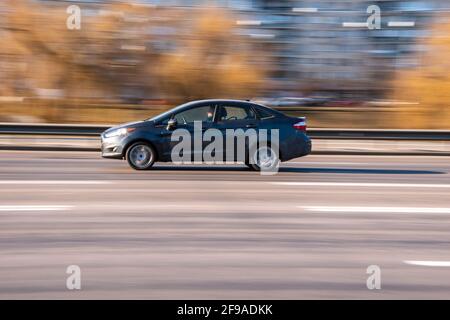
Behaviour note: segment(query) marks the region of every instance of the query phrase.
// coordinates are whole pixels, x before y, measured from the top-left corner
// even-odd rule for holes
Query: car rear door
[[[244,139],[246,148],[248,147],[249,135],[255,133],[257,138],[258,128],[258,120],[252,106],[248,104],[236,102],[225,102],[220,104],[219,104],[213,126],[221,131],[224,144],[223,153],[221,157],[223,160],[244,161],[246,149],[239,148],[239,139]],[[231,158],[231,152],[235,155]],[[233,145],[231,145],[231,141],[233,141]],[[227,159],[227,153],[229,156]]]

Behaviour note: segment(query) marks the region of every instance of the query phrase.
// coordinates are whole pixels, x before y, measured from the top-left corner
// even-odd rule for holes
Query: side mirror
[[[170,119],[168,122],[167,126],[167,130],[172,130],[176,128],[178,123],[176,119]]]

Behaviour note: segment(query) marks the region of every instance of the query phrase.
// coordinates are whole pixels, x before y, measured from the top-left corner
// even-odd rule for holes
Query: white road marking
[[[354,212],[363,213],[403,213],[407,214],[414,213],[429,213],[446,214],[450,214],[450,208],[440,208],[426,207],[428,208],[420,207],[382,207],[360,206],[296,206],[299,208],[303,209],[307,211],[326,212],[333,212],[356,213]]]
[[[86,181],[80,180],[0,180],[0,185],[103,185],[112,183],[110,182],[112,181],[100,180],[84,180]]]
[[[341,182],[343,183],[337,182],[271,182],[269,183],[274,185],[291,186],[316,186],[320,187],[324,186],[345,187],[382,187],[403,188],[450,188],[450,184],[421,184],[399,183],[349,183]]]
[[[53,205],[3,205],[1,206],[0,207],[0,211],[9,211],[7,212],[14,211],[64,211],[69,210],[73,208],[73,206]]]
[[[403,261],[405,264],[421,266],[436,267],[450,267],[450,261]]]
[[[413,27],[415,26],[415,22],[413,21],[391,21],[393,22],[388,22],[388,27]]]
[[[252,38],[273,38],[276,36],[273,34],[257,34],[253,33],[248,35]]]
[[[294,12],[301,13],[314,13],[319,11],[318,8],[312,8],[314,7],[309,8],[305,7],[306,8],[292,8],[293,13]]]
[[[343,22],[343,27],[358,28],[366,28],[368,27],[368,23],[366,22]]]

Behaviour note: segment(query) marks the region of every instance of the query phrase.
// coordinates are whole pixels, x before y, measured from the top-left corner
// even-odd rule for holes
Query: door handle
[[[246,128],[256,128],[256,124],[248,124],[247,123]]]

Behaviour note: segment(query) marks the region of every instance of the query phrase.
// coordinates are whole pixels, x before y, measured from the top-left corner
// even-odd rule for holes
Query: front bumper
[[[105,138],[102,134],[101,141],[101,147],[102,157],[105,158],[119,159],[123,159],[124,155],[123,154],[123,140],[117,137],[109,138]]]

